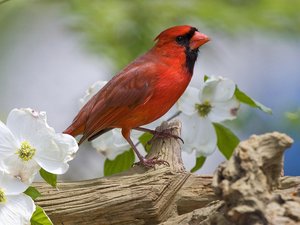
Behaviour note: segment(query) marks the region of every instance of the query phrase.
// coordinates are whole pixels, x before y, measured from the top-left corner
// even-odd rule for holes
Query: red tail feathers
[[[83,133],[84,129],[84,126],[79,127],[75,128],[72,123],[64,132],[63,130],[63,133],[71,135],[74,137],[78,135]]]

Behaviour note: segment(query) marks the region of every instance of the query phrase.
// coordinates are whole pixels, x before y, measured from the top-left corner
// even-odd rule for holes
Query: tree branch
[[[274,203],[285,209],[283,216],[291,221],[296,221],[298,217],[295,210],[299,210],[297,196],[299,192],[295,191],[300,182],[300,178],[294,177],[285,177],[278,180],[281,169],[281,158],[283,151],[291,145],[291,139],[285,135],[277,133],[272,133],[259,136],[253,136],[248,140],[240,143],[235,152],[234,156],[227,163],[220,166],[213,182],[214,188],[212,188],[212,177],[206,176],[198,176],[185,171],[181,157],[180,141],[173,138],[161,139],[155,139],[148,157],[156,156],[170,163],[170,167],[163,165],[156,165],[155,168],[149,169],[140,166],[136,166],[123,173],[108,177],[85,181],[58,183],[58,191],[43,183],[34,184],[44,195],[35,202],[42,206],[55,224],[62,224],[66,225],[77,224],[186,224],[240,224],[255,215],[255,221],[271,221],[271,215],[277,215],[274,208],[268,206]],[[172,121],[168,123],[163,123],[158,129],[163,130],[168,129],[175,135],[180,135],[181,125],[179,121]],[[272,192],[279,182],[279,188]],[[255,207],[255,211],[251,210],[250,207]],[[282,198],[285,203],[280,204]],[[278,197],[280,194],[285,196]],[[286,196],[290,197],[287,201]],[[290,203],[293,207],[289,208]]]

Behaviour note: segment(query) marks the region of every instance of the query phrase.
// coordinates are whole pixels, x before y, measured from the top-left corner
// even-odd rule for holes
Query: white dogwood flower
[[[122,153],[130,148],[130,146],[126,140],[123,137],[121,133],[120,129],[114,129],[110,131],[103,134],[94,140],[92,141],[92,145],[97,151],[98,152],[102,154],[106,157],[111,160],[115,159],[116,156]]]
[[[212,122],[222,122],[222,121],[235,119],[240,105],[240,103],[234,95],[235,89],[236,87],[234,82],[228,79],[220,77],[212,77],[207,79],[200,90],[193,87],[188,87],[186,91],[177,103],[178,110],[182,111],[180,118],[183,122],[182,137],[185,142],[184,146],[184,150],[188,152],[196,150],[196,156],[207,156],[213,153],[216,148],[217,142],[217,136]]]
[[[36,208],[34,203],[32,199],[28,196],[23,193],[29,186],[25,184],[18,179],[10,175],[0,171],[0,224],[11,225],[19,225],[30,224],[30,220],[32,215]]]
[[[47,124],[45,112],[37,112],[31,109],[27,108],[25,109],[13,109],[8,116],[6,125],[0,121],[0,169],[16,177],[18,177],[25,183],[30,184],[34,177],[41,167],[48,172],[55,174],[62,174],[66,172],[69,166],[67,162],[73,159],[78,148],[76,140],[71,136],[67,134],[55,133],[55,130]]]

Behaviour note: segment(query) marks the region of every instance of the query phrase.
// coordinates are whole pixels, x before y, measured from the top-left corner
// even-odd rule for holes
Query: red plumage
[[[94,96],[86,103],[75,118],[72,123],[64,132],[73,136],[83,135],[79,143],[80,145],[86,139],[91,140],[109,130],[115,128],[121,128],[124,137],[134,149],[141,162],[148,167],[160,161],[146,161],[137,151],[130,138],[130,130],[144,125],[150,123],[165,114],[175,103],[183,93],[188,85],[192,77],[194,64],[197,58],[198,48],[209,40],[207,36],[197,31],[197,29],[190,26],[176,26],[168,29],[159,34],[155,46],[145,54],[136,59],[115,76]]]

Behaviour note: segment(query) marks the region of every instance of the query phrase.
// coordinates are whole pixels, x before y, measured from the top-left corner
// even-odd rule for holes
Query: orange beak
[[[206,43],[210,40],[210,38],[204,34],[200,33],[201,32],[196,31],[190,41],[190,48],[193,49],[199,48],[201,46]]]

